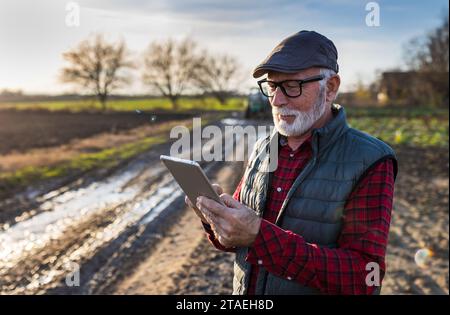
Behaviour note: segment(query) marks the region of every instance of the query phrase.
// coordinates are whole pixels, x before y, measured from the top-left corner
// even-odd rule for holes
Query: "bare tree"
[[[448,72],[449,70],[449,18],[448,13],[444,16],[441,25],[426,35],[427,36],[416,37],[410,40],[404,49],[404,53],[407,65],[413,70],[419,71]]]
[[[233,56],[223,55],[214,56],[204,52],[203,56],[201,59],[201,64],[194,70],[194,81],[197,87],[204,92],[213,95],[223,106],[227,99],[235,90],[237,76],[239,68],[239,63]]]
[[[200,60],[196,50],[197,44],[189,38],[179,42],[169,39],[163,42],[154,42],[150,44],[144,55],[144,66],[142,74],[143,82],[154,91],[169,99],[172,104],[174,110],[178,109],[178,101],[183,92],[192,86],[192,75],[195,68],[199,66]]]
[[[103,111],[106,109],[106,102],[109,94],[115,89],[130,82],[129,76],[123,71],[127,68],[132,68],[133,64],[127,59],[127,50],[124,42],[121,41],[115,44],[105,41],[101,34],[94,37],[80,42],[77,47],[63,54],[63,58],[70,64],[62,69],[61,78],[62,82],[74,84],[96,95],[102,106]]]
[[[445,11],[441,25],[424,36],[414,38],[408,42],[404,49],[404,54],[406,63],[410,70],[417,73],[415,82],[408,82],[412,88],[412,92],[417,103],[422,103],[427,102],[431,104],[448,106],[449,94],[448,86],[449,58],[449,13]]]

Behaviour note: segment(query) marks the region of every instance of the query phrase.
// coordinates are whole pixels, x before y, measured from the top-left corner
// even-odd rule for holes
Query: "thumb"
[[[211,185],[213,186],[213,187],[216,192],[219,196],[223,193],[223,190],[220,185],[219,185],[215,183]]]
[[[231,208],[239,208],[241,205],[241,203],[236,200],[231,196],[227,194],[224,194],[220,195],[221,200],[223,201],[225,205]]]

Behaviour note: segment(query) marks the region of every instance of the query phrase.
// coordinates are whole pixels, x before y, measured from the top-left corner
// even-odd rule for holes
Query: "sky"
[[[404,67],[402,48],[411,38],[425,34],[440,24],[444,11],[448,11],[448,0],[432,0],[428,1],[402,0],[365,1],[359,0],[229,0],[225,1],[203,0],[130,0],[126,1],[110,0],[85,0],[73,1],[51,0],[1,0],[0,5],[0,89],[20,89],[27,93],[43,93],[54,94],[77,92],[74,88],[58,82],[58,74],[64,63],[62,53],[76,46],[78,42],[97,33],[105,34],[107,39],[113,41],[124,39],[134,61],[139,60],[150,42],[170,38],[180,40],[189,37],[213,53],[226,53],[234,56],[239,60],[244,81],[241,90],[255,85],[256,81],[251,75],[252,71],[282,39],[301,30],[314,30],[323,34],[334,42],[338,50],[342,92],[351,90],[359,80],[366,84],[374,80],[378,71]],[[366,16],[372,12],[365,9],[369,2],[375,2],[379,7],[379,26],[367,26]],[[129,94],[140,94],[148,92],[137,77],[132,85],[118,92]],[[80,8],[79,26],[66,25],[66,17],[73,11],[72,2]]]

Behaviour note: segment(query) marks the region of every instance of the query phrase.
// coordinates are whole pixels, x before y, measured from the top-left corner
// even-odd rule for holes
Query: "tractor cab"
[[[253,87],[250,92],[247,98],[247,106],[245,116],[245,118],[266,118],[270,117],[271,109],[270,103],[267,97],[263,95],[258,87]]]

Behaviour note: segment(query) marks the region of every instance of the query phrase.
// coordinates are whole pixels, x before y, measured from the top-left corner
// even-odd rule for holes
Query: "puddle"
[[[72,191],[68,191],[44,202],[40,207],[44,211],[26,220],[17,223],[11,226],[0,234],[0,261],[13,259],[20,255],[25,250],[30,250],[36,247],[44,246],[47,241],[53,238],[58,238],[63,231],[68,227],[75,224],[81,218],[86,215],[123,202],[132,199],[139,191],[135,188],[129,188],[122,190],[122,187],[130,180],[137,175],[137,170],[133,171],[127,171],[104,182],[98,183],[94,183],[86,187]]]

